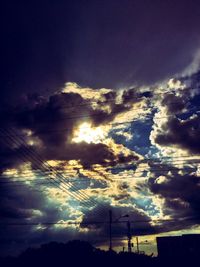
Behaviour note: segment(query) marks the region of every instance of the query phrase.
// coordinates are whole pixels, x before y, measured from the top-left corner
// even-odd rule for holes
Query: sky
[[[112,230],[114,248],[120,249],[127,244],[127,220],[131,221],[131,232],[134,245],[136,235],[141,241],[141,249],[149,253],[156,253],[155,237],[162,235],[192,233],[199,233],[200,195],[200,119],[199,115],[200,95],[200,1],[117,0],[31,1],[8,1],[2,3],[1,25],[2,29],[0,48],[2,53],[1,61],[0,118],[0,203],[1,224],[0,233],[1,255],[15,255],[30,246],[35,246],[52,241],[64,242],[74,239],[87,240],[96,246],[107,249],[109,229],[109,210],[112,210],[113,218]]]

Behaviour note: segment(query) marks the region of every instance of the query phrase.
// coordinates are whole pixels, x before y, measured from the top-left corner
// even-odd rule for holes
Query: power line
[[[65,222],[28,222],[24,221],[26,222],[0,222],[0,225],[3,226],[3,225],[8,226],[16,226],[35,225],[85,225],[104,224],[108,224],[111,222],[107,221],[93,221],[77,222],[73,221]],[[194,221],[192,220],[200,221],[200,217],[198,216],[194,216],[192,217],[188,217],[169,219],[159,219],[141,220],[130,220],[129,219],[130,223],[136,224],[137,223],[141,223],[166,222],[175,222]],[[128,222],[126,221],[113,220],[112,223],[113,224],[122,224]]]
[[[83,201],[84,203],[85,199],[83,198],[78,194],[74,192],[74,193],[69,191],[70,187],[70,185],[65,186],[55,179],[55,177],[54,177],[50,179],[51,184],[52,183],[62,190],[66,193],[73,197],[74,198],[80,201]],[[38,161],[38,158],[36,161],[32,156],[30,149],[28,150],[27,149],[26,147],[23,147],[23,150],[21,151],[25,160],[27,160],[27,156],[29,157],[29,161],[32,162],[33,162],[38,165],[38,163],[40,167],[41,165],[45,170],[45,167],[43,166],[43,162]],[[19,144],[15,141],[11,139],[11,143],[10,144],[14,143],[13,142],[17,145]],[[27,152],[28,151],[28,155]]]
[[[68,194],[72,195],[73,197],[75,196],[77,200],[77,196],[80,201],[82,201],[87,205],[85,202],[85,198],[88,199],[91,197],[84,193],[86,192],[76,192],[78,191],[81,189],[79,187],[78,189],[75,185],[68,183],[66,186],[66,181],[63,176],[59,173],[55,172],[52,167],[52,166],[46,163],[44,163],[44,161],[40,159],[38,155],[29,149],[29,146],[28,148],[26,142],[25,145],[23,148],[27,150],[29,152],[29,156],[32,155],[33,155],[32,159],[34,159],[34,163],[38,164],[39,161],[39,165],[40,167],[41,163],[44,169],[54,171],[54,173],[56,176],[56,178],[59,178],[60,182],[64,183],[65,185],[65,189],[67,189]],[[96,204],[100,204],[92,200],[91,200],[86,201],[92,203],[92,205],[96,206]],[[13,140],[11,137],[11,141],[16,143],[16,140]],[[101,205],[99,205],[98,209],[102,209]],[[74,192],[70,191],[68,190],[71,190],[76,191]],[[24,140],[21,141],[24,143]],[[9,133],[8,129],[7,132]],[[20,144],[18,143],[17,143],[18,145]],[[90,208],[90,206],[87,207]],[[35,160],[36,158],[36,162]],[[61,186],[60,184],[59,186]],[[102,211],[104,211],[103,209]]]
[[[192,165],[192,163],[191,161],[195,161],[194,163],[200,159],[190,158],[195,156],[186,156],[182,155],[184,156],[174,157],[164,157],[157,159],[159,158],[149,158],[143,159],[139,161],[137,161],[137,164],[146,163],[152,163],[152,161],[155,165],[155,162],[161,164],[159,163],[163,164],[163,163],[162,160],[167,159],[169,159],[169,161],[165,161],[165,163],[164,164],[170,162],[168,163],[172,162],[174,166],[176,162],[177,161],[187,161],[188,165],[190,160]],[[70,167],[76,168],[76,170],[79,169],[79,170],[83,168],[76,165],[71,165]],[[3,135],[9,137],[18,136],[22,136],[20,135],[6,134],[8,135]],[[96,163],[93,165],[101,164],[105,164],[105,162],[103,161],[101,162]],[[102,167],[98,167],[98,169],[93,169],[93,171],[100,170],[101,168]],[[118,168],[120,169],[123,167],[114,167],[113,165],[113,168],[118,169]],[[29,145],[23,140],[23,143],[27,146]],[[179,160],[174,161],[176,160],[173,160],[178,158]],[[181,159],[184,158],[185,158],[185,160]],[[58,170],[58,168],[55,169]],[[104,168],[105,169],[106,165]],[[118,164],[120,164],[119,162]]]
[[[131,169],[129,168],[133,166],[128,165],[124,167],[98,167],[98,169],[92,169],[89,171],[93,172],[97,172],[103,170],[107,171],[108,170],[115,171],[119,170],[123,171],[123,170],[127,171],[131,170],[134,172],[131,174],[126,174],[129,175],[133,175],[138,173],[149,172],[164,172],[180,170],[178,166],[182,166],[184,164],[196,164],[200,163],[200,159],[196,159],[189,162],[186,160],[181,160],[174,161],[172,166],[170,165],[171,167],[165,163],[163,163],[163,165],[159,166],[158,165],[158,164],[162,164],[162,163],[163,162],[153,162],[154,166],[154,169],[152,166],[148,166],[146,170],[145,167],[140,166],[136,168],[136,170]],[[46,171],[44,172],[40,170],[38,170],[36,174],[36,175],[40,174],[44,176],[44,178],[46,174],[52,174],[52,171]],[[1,174],[0,179],[19,179],[20,177],[11,177],[8,175],[4,174],[3,177]],[[69,172],[71,171],[62,170],[63,169],[59,170],[62,171],[62,175],[67,175],[65,176],[74,175],[73,171]],[[34,174],[35,176],[35,171],[30,170],[30,171],[19,172],[18,176],[19,175],[30,174]],[[116,173],[109,173],[103,174],[108,177],[112,176],[112,180],[117,179],[112,175],[116,175],[120,173],[120,172]],[[191,169],[195,167],[193,166],[189,167],[185,167],[181,168],[181,170],[187,171],[187,170],[191,171],[193,170]],[[65,181],[73,182],[73,181],[78,178],[69,178],[72,180],[66,180],[65,178]],[[93,178],[90,178],[89,176],[84,175],[86,179],[87,177],[86,181]],[[92,174],[92,177],[99,177],[101,174],[98,175]],[[83,181],[85,179],[80,177],[79,176],[79,181]],[[75,171],[79,168],[75,167]],[[156,169],[155,167],[159,167],[161,168]],[[21,176],[21,179],[26,178]],[[37,178],[33,178],[32,181],[36,179]],[[61,173],[57,171],[56,169],[57,173]],[[132,176],[134,177],[132,178],[138,178],[136,177]],[[163,168],[163,167],[167,167],[168,168]],[[103,180],[98,180],[101,181],[105,181]],[[138,170],[143,169],[140,171]],[[138,161],[137,164],[139,164]],[[137,177],[140,178],[142,177]],[[41,179],[43,178],[38,178]]]
[[[79,130],[79,127],[74,127],[70,128],[66,127],[67,128],[57,129],[58,130],[47,129],[34,132],[34,134],[48,133],[53,132],[68,132],[74,130]],[[134,118],[136,119],[119,122],[112,123],[106,122],[106,125],[113,126],[117,126],[125,124],[129,124],[138,121],[138,118]],[[63,120],[67,120],[83,118],[90,118],[94,117],[94,115],[87,115],[89,116],[82,115],[84,116],[68,117],[63,117],[55,120],[58,121]],[[156,117],[156,120],[160,120],[168,118],[177,116],[177,114],[171,114],[164,116]],[[154,115],[155,114],[148,114],[142,119],[147,120],[152,120]],[[24,134],[18,134],[18,136],[25,137],[30,137]],[[88,129],[92,128],[90,126],[85,126],[84,128]],[[95,116],[102,116],[102,114],[96,114]],[[199,115],[197,110],[196,113],[197,111],[196,115]],[[3,137],[6,137],[6,135],[3,135]],[[142,110],[144,110],[143,107]],[[133,109],[130,110],[133,111]],[[45,124],[44,121],[43,124]],[[102,124],[104,124],[103,121]],[[137,110],[140,108],[136,109]],[[109,115],[108,113],[107,115]],[[98,125],[97,127],[99,127]],[[31,135],[30,136],[31,138]]]
[[[181,163],[178,163],[174,164],[176,167],[172,166],[171,168],[163,168],[162,166],[158,169],[157,169],[150,167],[150,169],[146,169],[146,171],[144,167],[139,167],[131,174],[124,174],[120,175],[120,172],[115,174],[116,173],[109,173],[103,174],[107,177],[112,179],[112,182],[117,181],[121,181],[139,179],[148,179],[152,177],[142,176],[140,176],[136,177],[135,174],[140,174],[146,172],[150,172],[156,174],[160,174],[160,172],[178,171],[180,170],[187,171],[192,171],[194,167],[195,166],[189,167],[184,167],[180,169],[180,168],[177,170],[177,166],[181,165],[182,166],[184,162]],[[50,178],[46,176],[49,174],[52,174],[52,171],[46,172],[48,171],[42,172],[40,169],[40,174],[44,177],[40,178],[34,178],[30,180],[30,177],[18,177],[11,177],[6,175],[2,176],[1,174],[0,178],[2,181],[1,180],[0,184],[12,184],[16,186],[16,183],[21,183],[27,185],[27,180],[31,183],[38,183],[38,184],[43,182],[48,178]],[[70,176],[70,172],[64,173],[66,172],[62,172],[63,177],[65,177],[65,181],[73,184],[74,182],[78,182],[79,184],[84,182],[88,183],[95,182],[101,183],[106,180],[102,180],[98,179],[101,175],[92,175],[93,179],[89,176],[83,176],[86,178],[76,177],[72,178],[68,177],[67,181],[65,176],[64,175]],[[114,166],[113,171],[120,170],[130,170],[126,168],[130,167],[128,166],[126,167],[115,167]],[[32,174],[34,173],[30,171],[27,171],[19,173],[22,174],[26,174],[30,173]],[[196,161],[191,164],[199,163],[199,159],[198,161],[194,160]],[[139,169],[143,169],[140,172]],[[119,175],[116,178],[115,175]]]
[[[177,167],[164,169],[163,170],[162,167],[159,169],[152,169],[146,170],[144,169],[140,171],[136,171],[132,173],[134,174],[127,174],[126,176],[124,173],[122,177],[118,177],[121,175],[119,173],[115,174],[111,173],[105,174],[109,179],[110,176],[112,180],[111,181],[113,182],[117,180],[122,181],[129,179],[129,180],[140,179],[148,179],[152,177],[140,176],[133,176],[136,174],[145,172],[149,172],[153,173],[160,174],[160,172],[178,171],[181,170],[187,171],[192,171],[192,168],[188,167],[190,168],[185,167],[181,169],[176,170]],[[24,183],[29,182],[33,183],[38,182],[42,182],[37,180],[45,180],[45,177],[48,177],[44,174],[43,173],[43,178],[34,178],[30,180],[26,180],[31,177],[23,177],[23,179],[20,179],[16,177],[12,178],[15,179],[16,180],[12,180],[11,181],[12,177],[10,178],[4,176],[4,178],[0,177],[0,179],[6,180],[9,179],[9,181],[1,181],[0,184],[2,185],[3,183],[7,184],[12,183],[20,183],[18,182]],[[96,179],[100,177],[96,175],[92,175],[93,178],[94,176],[94,179],[86,176],[86,179],[79,177],[79,179],[77,178],[68,178],[67,182],[73,183],[76,182],[80,183],[85,182],[85,183],[98,182],[102,182],[102,180],[98,180]],[[114,170],[118,169],[123,170],[127,170],[127,168],[125,167],[123,168],[117,168]],[[112,177],[115,175],[120,175],[117,177]],[[196,163],[200,163],[200,161],[199,161]],[[64,175],[63,172],[62,175]],[[68,174],[66,175],[71,175],[69,174]]]

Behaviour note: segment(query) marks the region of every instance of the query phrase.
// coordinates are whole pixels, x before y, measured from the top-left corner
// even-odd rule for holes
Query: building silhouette
[[[186,258],[198,256],[200,255],[200,234],[184,234],[186,235],[177,236],[173,236],[157,237],[157,244],[158,256],[162,258],[181,258],[188,257]]]

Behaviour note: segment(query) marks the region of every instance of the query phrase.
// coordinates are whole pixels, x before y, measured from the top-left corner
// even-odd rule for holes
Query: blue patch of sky
[[[153,147],[149,139],[149,137],[152,129],[153,121],[153,117],[152,119],[148,119],[144,121],[141,121],[141,120],[133,122],[123,129],[112,129],[109,134],[109,137],[112,137],[116,143],[121,144],[122,144],[128,148],[144,156],[148,155],[150,150],[152,154],[153,153],[157,153],[158,149],[154,146]],[[120,134],[121,131],[129,133],[133,136],[129,139],[122,134]]]
[[[84,212],[89,209],[89,205],[93,205],[94,204],[90,202],[90,197],[87,201],[87,199],[84,201],[85,200],[81,201],[80,200],[75,198],[74,196],[73,198],[69,198],[71,199],[67,201],[68,205],[75,209],[80,211],[83,212]],[[62,211],[62,216],[63,218],[63,214],[64,214]],[[88,202],[88,205],[85,204]]]
[[[94,179],[86,178],[85,177],[82,181],[81,178],[77,178],[77,179],[75,178],[73,182],[72,182],[70,187],[70,191],[74,192],[77,191],[84,189],[87,189],[89,187],[94,189],[97,188],[105,188],[107,187],[106,183],[105,183],[102,181],[98,181]]]
[[[140,198],[134,199],[134,203],[136,204],[138,208],[143,209],[149,216],[153,216],[158,214],[159,212],[159,211],[155,204],[153,203],[151,198],[145,197]]]

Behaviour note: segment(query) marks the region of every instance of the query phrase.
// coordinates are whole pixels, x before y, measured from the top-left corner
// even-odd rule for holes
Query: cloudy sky
[[[15,254],[29,246],[33,246],[52,241],[65,241],[73,239],[89,240],[93,245],[108,248],[108,231],[109,209],[113,212],[113,232],[114,246],[121,248],[126,245],[127,219],[131,222],[131,235],[140,237],[142,250],[155,252],[155,236],[162,235],[199,232],[200,194],[200,109],[200,1],[191,1],[105,0],[44,1],[5,1],[2,7],[1,64],[0,115],[0,210],[1,217],[0,238],[2,255]]]

